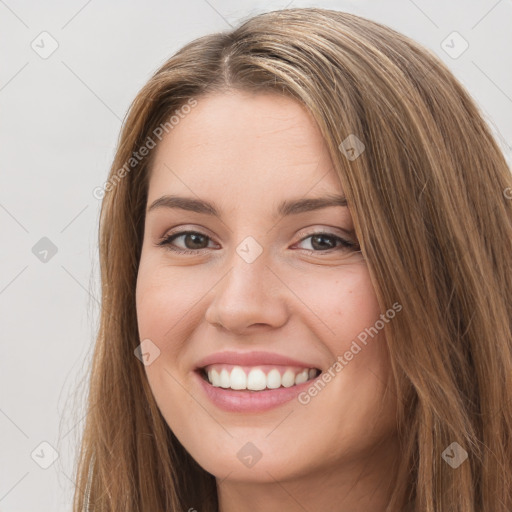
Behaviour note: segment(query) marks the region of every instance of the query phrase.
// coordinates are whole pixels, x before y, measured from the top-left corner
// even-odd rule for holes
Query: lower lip
[[[308,388],[319,376],[300,384],[292,386],[288,388],[283,387],[260,391],[243,390],[239,391],[213,386],[201,376],[200,372],[194,371],[196,376],[209,399],[218,407],[226,411],[233,412],[260,412],[275,408],[294,399],[302,391]]]

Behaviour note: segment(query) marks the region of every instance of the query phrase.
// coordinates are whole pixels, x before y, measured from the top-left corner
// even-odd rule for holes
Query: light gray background
[[[81,379],[85,379],[98,322],[99,282],[96,239],[100,203],[91,192],[106,181],[122,120],[132,99],[157,67],[186,42],[210,32],[227,30],[239,20],[263,11],[289,7],[316,6],[348,11],[389,25],[437,52],[475,98],[509,161],[512,142],[512,71],[510,63],[512,1],[429,1],[424,0],[303,2],[284,0],[259,2],[228,0],[190,0],[186,2],[73,0],[66,2],[22,2],[0,0],[0,166],[1,275],[0,280],[1,344],[0,377],[0,512],[44,512],[71,511],[73,464],[83,424],[83,412]],[[455,60],[440,45],[455,30],[470,44],[467,50]],[[57,247],[57,253],[43,262],[31,250],[45,236]],[[58,44],[57,50],[45,60],[31,46],[48,51],[51,41],[42,32],[47,31]],[[59,458],[47,470],[39,466],[51,463],[52,449],[44,441],[59,453]],[[461,41],[447,42],[456,48]]]

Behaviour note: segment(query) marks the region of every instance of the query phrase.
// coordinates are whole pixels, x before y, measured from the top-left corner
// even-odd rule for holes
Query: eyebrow
[[[335,206],[340,207],[347,207],[347,201],[345,196],[333,194],[315,198],[306,198],[286,200],[279,204],[276,212],[276,216],[288,216]],[[147,210],[147,213],[160,208],[180,209],[213,216],[221,217],[219,208],[213,204],[204,200],[194,198],[171,195],[164,195],[153,202]]]

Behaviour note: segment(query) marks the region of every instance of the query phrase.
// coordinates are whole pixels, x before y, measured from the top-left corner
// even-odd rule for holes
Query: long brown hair
[[[384,327],[390,354],[399,407],[397,421],[401,450],[394,491],[387,512],[397,512],[403,495],[421,512],[510,512],[512,508],[512,290],[512,174],[473,99],[438,58],[408,38],[381,24],[347,13],[309,8],[275,11],[253,17],[232,31],[204,36],[184,46],[155,73],[135,98],[124,124],[102,202],[99,239],[102,298],[100,325],[92,362],[87,417],[77,468],[74,510],[179,512],[194,507],[202,512],[217,512],[216,480],[190,457],[166,424],[154,400],[143,367],[133,352],[139,344],[135,303],[136,278],[141,250],[151,155],[131,161],[163,125],[166,131],[173,129],[169,117],[186,111],[182,107],[211,93],[234,89],[284,94],[304,104],[315,119],[325,139],[348,201],[357,234],[382,312],[398,300],[404,310]],[[343,141],[360,141],[365,148],[357,158],[343,150]],[[447,462],[455,449],[469,457],[457,468]]]

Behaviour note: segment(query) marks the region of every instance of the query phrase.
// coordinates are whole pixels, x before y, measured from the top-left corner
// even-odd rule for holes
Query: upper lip
[[[212,354],[197,362],[196,369],[204,368],[206,366],[214,364],[229,364],[243,366],[271,365],[294,366],[309,368],[319,368],[312,363],[308,363],[300,361],[275,353],[261,351],[241,352],[225,351]]]

